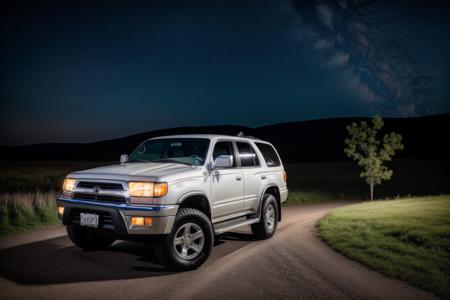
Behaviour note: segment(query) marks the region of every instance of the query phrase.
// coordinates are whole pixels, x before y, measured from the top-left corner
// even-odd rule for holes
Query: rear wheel
[[[198,210],[190,208],[181,208],[177,214],[174,225],[170,234],[164,237],[157,250],[159,258],[168,261],[174,268],[182,270],[190,270],[199,267],[208,257],[212,249],[214,238],[212,225],[208,217]]]
[[[257,238],[261,239],[265,239],[269,238],[273,236],[276,230],[278,221],[278,205],[276,200],[274,196],[270,194],[266,194],[263,199],[260,222],[251,225],[252,232]]]
[[[99,232],[94,229],[81,227],[82,226],[71,225],[67,225],[67,232],[70,239],[73,243],[84,250],[88,251],[103,250],[108,248],[116,239],[103,233]]]

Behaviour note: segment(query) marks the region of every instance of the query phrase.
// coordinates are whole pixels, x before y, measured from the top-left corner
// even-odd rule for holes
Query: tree
[[[381,117],[376,116],[372,120],[372,126],[370,126],[364,121],[360,122],[360,126],[354,123],[346,127],[350,138],[345,139],[346,148],[344,150],[348,157],[358,162],[358,165],[364,169],[360,174],[360,178],[365,178],[366,183],[370,186],[370,199],[373,200],[374,190],[374,185],[380,185],[383,180],[390,180],[394,172],[382,163],[386,161],[391,161],[397,150],[403,149],[402,136],[393,132],[384,135],[383,140],[379,140],[377,136],[384,124]]]

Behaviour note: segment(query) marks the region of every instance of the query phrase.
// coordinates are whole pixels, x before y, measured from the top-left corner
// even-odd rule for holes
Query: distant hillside
[[[163,135],[202,133],[209,133],[235,135],[240,132],[272,142],[277,148],[284,162],[328,161],[341,160],[347,159],[343,152],[345,138],[347,133],[345,127],[352,122],[363,120],[365,118],[336,118],[308,121],[283,123],[255,128],[239,126],[223,126],[183,127],[152,131],[120,138],[90,143],[53,143],[22,146],[8,146],[0,147],[1,160],[80,160],[103,161],[114,161],[119,159],[120,154],[129,153],[145,139]],[[384,131],[394,131],[401,134],[406,148],[398,154],[400,158],[433,159],[450,159],[450,149],[448,141],[450,130],[450,114],[438,115],[414,118],[395,118],[385,119]]]

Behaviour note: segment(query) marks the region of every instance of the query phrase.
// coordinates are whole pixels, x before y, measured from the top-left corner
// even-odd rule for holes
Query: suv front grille
[[[125,197],[121,196],[109,195],[96,194],[82,193],[73,193],[73,198],[77,199],[88,200],[99,201],[103,201],[119,203],[126,203],[126,201]]]
[[[78,188],[83,188],[92,189],[95,187],[97,187],[103,190],[124,190],[122,184],[118,183],[100,182],[80,181],[77,185]]]

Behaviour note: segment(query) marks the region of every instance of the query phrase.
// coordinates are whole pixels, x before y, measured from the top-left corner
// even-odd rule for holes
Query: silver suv
[[[67,175],[63,185],[63,194],[57,198],[58,213],[73,243],[86,250],[106,249],[117,239],[132,240],[150,236],[159,257],[179,269],[193,269],[202,264],[208,257],[212,249],[215,235],[245,225],[251,225],[252,232],[260,239],[270,238],[275,232],[281,217],[281,204],[287,200],[286,174],[279,156],[271,143],[253,138],[213,135],[178,135],[153,138],[142,143],[130,156],[121,155],[120,164],[75,172]]]

